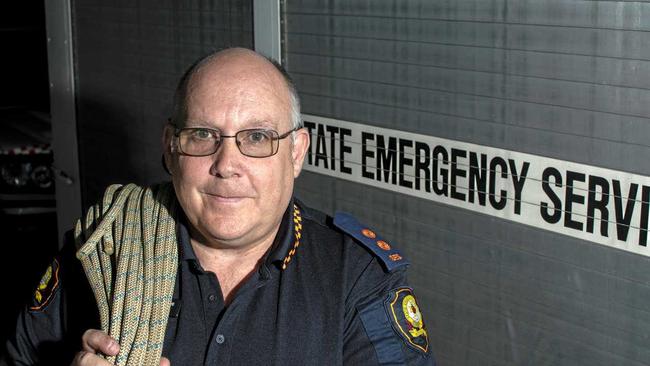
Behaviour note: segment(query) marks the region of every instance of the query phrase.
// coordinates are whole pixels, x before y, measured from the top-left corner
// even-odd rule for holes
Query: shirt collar
[[[294,199],[292,198],[284,213],[279,229],[273,244],[265,261],[266,264],[271,263],[281,265],[284,259],[294,244],[294,223],[293,219],[294,203]]]
[[[187,219],[182,209],[181,208],[179,217],[177,230],[179,246],[179,261],[197,261],[197,259],[191,244],[187,221]]]
[[[294,199],[292,198],[283,215],[278,232],[270,249],[264,257],[264,263],[268,265],[273,264],[280,267],[285,257],[294,243],[294,228],[293,215]],[[183,212],[179,217],[177,230],[179,246],[179,261],[191,261],[198,265],[199,263],[191,244],[186,216]]]

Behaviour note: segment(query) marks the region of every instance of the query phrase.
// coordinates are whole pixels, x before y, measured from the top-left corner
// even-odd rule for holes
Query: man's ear
[[[295,137],[293,146],[292,155],[294,174],[294,178],[298,177],[301,171],[305,156],[309,147],[310,143],[310,137],[309,133],[306,128],[302,128],[295,132]]]
[[[162,139],[163,161],[163,168],[172,176],[172,156],[175,151],[174,138],[174,128],[171,124],[167,123],[164,127],[162,135]]]

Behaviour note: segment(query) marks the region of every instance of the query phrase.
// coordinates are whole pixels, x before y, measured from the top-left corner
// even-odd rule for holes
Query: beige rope
[[[102,329],[120,343],[120,354],[106,358],[116,365],[159,365],[167,322],[173,294],[178,258],[175,223],[175,213],[176,201],[171,184],[166,183],[148,188],[142,188],[132,184],[124,186],[112,185],[106,191],[102,202],[90,208],[84,221],[78,220],[75,229],[75,239],[78,247],[77,256],[81,262],[96,299]]]

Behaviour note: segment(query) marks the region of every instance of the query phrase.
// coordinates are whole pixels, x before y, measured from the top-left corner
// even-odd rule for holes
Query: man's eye
[[[213,133],[212,132],[207,130],[197,129],[198,130],[194,130],[191,135],[193,139],[210,139],[213,137]]]
[[[264,131],[251,131],[247,136],[247,138],[248,142],[257,144],[264,143],[270,139],[270,136],[268,132]]]

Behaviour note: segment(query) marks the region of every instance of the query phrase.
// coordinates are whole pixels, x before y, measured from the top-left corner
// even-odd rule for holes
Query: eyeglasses
[[[177,128],[174,134],[178,139],[179,149],[185,155],[198,157],[212,155],[218,150],[223,138],[235,138],[236,143],[239,150],[242,154],[249,157],[260,158],[268,157],[277,154],[279,147],[279,140],[283,139],[299,129],[299,127],[291,130],[281,135],[280,136],[276,130],[256,128],[258,129],[244,129],[231,136],[223,135],[218,130],[206,128]]]

